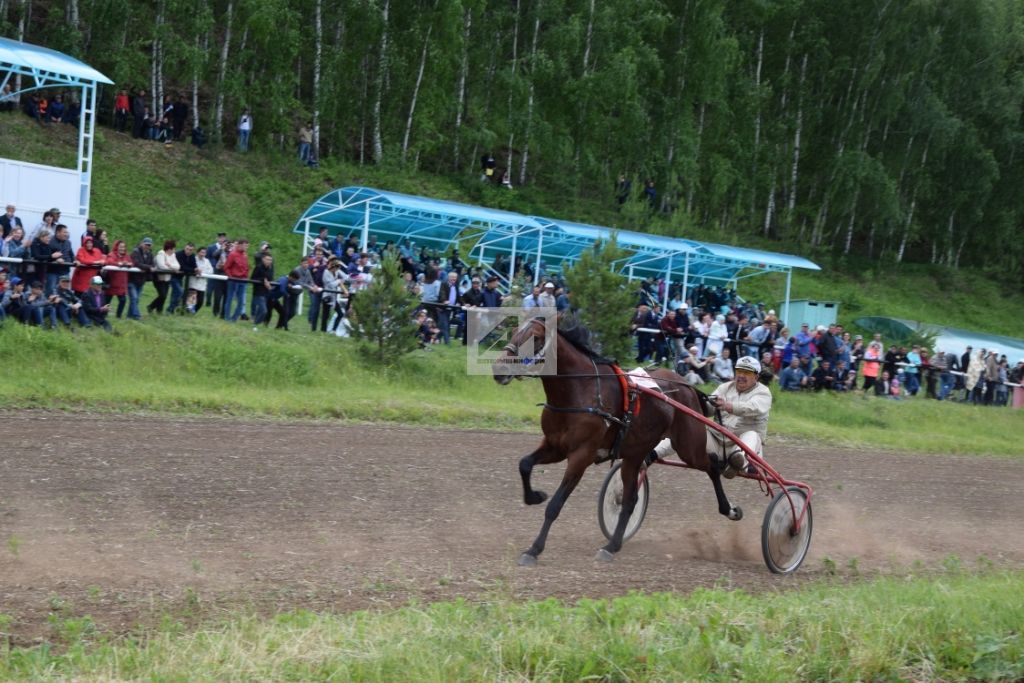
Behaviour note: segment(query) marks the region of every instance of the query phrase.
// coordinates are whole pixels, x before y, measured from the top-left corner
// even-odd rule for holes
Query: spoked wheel
[[[623,496],[623,485],[620,473],[621,461],[615,463],[606,475],[598,496],[598,521],[603,534],[607,539],[611,540],[622,508]],[[637,503],[627,524],[623,537],[623,542],[631,538],[639,529],[645,517],[649,501],[649,481],[645,470],[641,470],[640,481]]]
[[[808,551],[812,532],[812,511],[805,491],[795,486],[791,486],[775,495],[766,510],[762,528],[762,550],[766,565],[773,573],[786,574],[794,572],[803,562]],[[801,523],[799,531],[794,532],[794,520],[799,519],[806,507],[806,512]]]

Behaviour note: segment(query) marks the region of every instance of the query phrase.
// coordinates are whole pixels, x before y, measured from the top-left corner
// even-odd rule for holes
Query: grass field
[[[7,680],[197,680],[492,681],[496,680],[709,681],[1020,680],[1024,675],[1024,573],[963,574],[951,558],[948,574],[926,578],[894,577],[842,585],[816,584],[798,591],[754,595],[728,589],[700,590],[688,596],[635,594],[613,600],[584,600],[569,606],[553,600],[520,604],[501,599],[478,604],[463,602],[416,605],[393,611],[346,614],[283,613],[269,619],[234,615],[192,630],[170,617],[157,632],[115,639],[97,632],[88,617],[53,621],[59,644],[8,650],[0,639],[0,678]]]

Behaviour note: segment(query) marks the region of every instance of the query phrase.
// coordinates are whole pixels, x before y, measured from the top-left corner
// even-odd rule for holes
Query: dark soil
[[[1020,533],[1020,492],[1024,490],[1024,461],[863,452],[769,442],[768,459],[785,475],[813,485],[814,535],[806,564],[793,576],[770,575],[761,560],[760,529],[767,500],[754,482],[735,480],[725,486],[747,516],[737,523],[718,516],[709,480],[702,474],[656,466],[652,472],[652,501],[643,528],[611,565],[593,561],[604,540],[596,522],[596,494],[608,466],[592,467],[567,505],[536,568],[519,568],[515,562],[540,528],[544,509],[522,504],[517,462],[539,439],[525,434],[316,423],[27,412],[0,414],[0,612],[12,621],[1,628],[16,645],[55,637],[53,618],[89,615],[104,631],[121,632],[154,625],[168,613],[181,620],[216,618],[225,609],[250,608],[262,613],[301,608],[336,611],[465,597],[470,599],[615,596],[632,590],[684,592],[717,585],[776,591],[825,575],[832,563],[840,575],[939,566],[952,555],[970,567],[982,556],[998,566],[1019,566],[1024,559],[1024,534]],[[563,471],[561,464],[536,471],[535,486],[553,492]]]

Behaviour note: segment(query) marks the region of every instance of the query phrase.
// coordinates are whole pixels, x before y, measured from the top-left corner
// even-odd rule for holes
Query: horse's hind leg
[[[566,471],[558,488],[547,505],[545,512],[545,519],[540,532],[529,549],[520,556],[519,562],[520,566],[531,566],[536,564],[537,558],[544,550],[547,536],[552,525],[559,515],[564,504],[581,479],[583,473],[591,461],[583,451],[575,451],[569,455]]]
[[[720,472],[713,462],[711,467],[708,471],[708,475],[712,481],[718,504],[719,513],[734,521],[742,520],[743,514],[742,509],[738,506],[733,506],[726,496],[722,485]]]
[[[638,498],[638,479],[640,464],[636,458],[624,458],[620,470],[623,486],[623,492],[622,505],[612,537],[606,545],[598,551],[597,559],[606,562],[611,561],[613,555],[621,550],[625,529],[634,511]]]
[[[558,462],[565,458],[549,447],[545,439],[538,449],[522,458],[519,464],[519,469],[522,481],[524,497],[524,502],[528,505],[536,505],[545,501],[548,496],[542,491],[533,489],[531,485],[531,476],[534,466],[538,464],[548,464]]]

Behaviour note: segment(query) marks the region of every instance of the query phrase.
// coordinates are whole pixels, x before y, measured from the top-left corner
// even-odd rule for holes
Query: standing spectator
[[[649,207],[652,212],[656,212],[658,208],[657,201],[657,191],[653,179],[648,178],[645,182],[643,191],[645,198],[649,205]]]
[[[852,374],[856,376],[858,372],[865,353],[865,349],[862,335],[856,335],[849,352],[850,358],[849,367]]]
[[[528,309],[535,308],[540,306],[539,298],[541,294],[542,288],[538,285],[534,285],[532,288],[531,293],[525,296],[523,300],[523,308]]]
[[[117,270],[105,270],[107,285],[105,291],[108,303],[117,297],[118,302],[116,317],[121,319],[126,305],[128,280],[129,272]],[[106,265],[118,268],[129,268],[134,265],[127,251],[126,243],[122,240],[116,240],[112,252],[106,259]]]
[[[151,279],[155,263],[155,259],[152,249],[153,240],[146,236],[131,253],[132,266],[140,271],[129,273],[128,288],[129,308],[128,317],[133,320],[141,320],[141,313],[139,307],[140,300],[145,283]]]
[[[921,350],[920,346],[915,344],[906,356],[905,360],[906,364],[903,369],[904,375],[904,387],[907,394],[915,397],[920,387],[920,380],[919,373],[922,363]]]
[[[130,105],[128,96],[126,90],[120,90],[115,98],[114,109],[114,113],[115,131],[123,133],[125,131],[130,110]]]
[[[189,111],[189,106],[183,93],[179,93],[177,100],[174,105],[172,116],[172,123],[173,139],[176,141],[182,141],[184,130]]]
[[[0,218],[0,228],[2,228],[2,238],[6,239],[15,227],[24,227],[21,219],[16,214],[16,207],[12,204],[7,204],[5,213]]]
[[[304,165],[308,165],[310,160],[310,155],[312,139],[312,121],[300,127],[298,134],[298,142],[299,160]]]
[[[106,255],[94,246],[94,239],[88,235],[84,238],[83,245],[78,249],[75,259],[76,267],[71,282],[71,289],[78,294],[83,294],[89,287],[92,276],[100,275],[102,266],[106,265],[107,259]]]
[[[224,272],[230,279],[227,285],[227,299],[225,303],[225,319],[230,322],[234,322],[240,319],[245,310],[247,277],[249,273],[249,268],[247,254],[248,240],[239,238],[225,259]]]
[[[95,245],[104,255],[108,255],[110,251],[109,244],[109,235],[107,229],[99,229],[98,233],[95,239]]]
[[[255,331],[260,323],[265,324],[269,323],[267,301],[274,278],[273,265],[273,257],[265,251],[262,255],[258,255],[250,277],[252,281],[252,315]]]
[[[640,330],[647,328],[655,328],[660,329],[659,324],[654,318],[647,304],[642,303],[637,306],[634,314],[630,322],[630,333],[636,335],[637,341],[637,362],[643,363],[655,352],[654,337],[653,333]]]
[[[990,350],[984,362],[984,376],[985,382],[984,405],[993,405],[995,396],[996,389],[1000,382],[998,352],[995,350]]]
[[[616,183],[615,192],[617,203],[621,206],[627,202],[631,193],[631,181],[624,173],[620,173]]]
[[[314,254],[306,260],[305,273],[301,283],[309,293],[310,302],[307,320],[313,332],[317,331],[318,320],[322,312],[327,314],[322,305],[324,285],[324,277],[327,267],[327,261],[322,247],[318,244],[314,249]],[[325,329],[327,320],[322,322],[321,330]]]
[[[878,341],[872,341],[865,352],[863,360],[863,374],[864,378],[863,387],[863,391],[866,392],[875,384],[880,373],[882,362],[881,343]]]
[[[56,228],[53,239],[50,244],[51,252],[51,263],[48,267],[46,281],[46,294],[50,296],[56,289],[59,275],[69,274],[74,261],[74,254],[69,236],[69,231],[66,225],[60,224]]]
[[[207,248],[207,257],[213,269],[213,275],[223,275],[223,268],[227,253],[226,245],[227,241],[226,233],[220,231],[214,243]],[[211,309],[214,317],[223,317],[223,305],[227,287],[227,281],[219,279],[214,279],[207,284],[207,291],[211,301]]]
[[[341,299],[348,296],[348,292],[340,273],[340,259],[333,257],[328,261],[327,268],[323,271],[322,282],[323,288],[321,298],[321,331],[326,332],[332,313],[336,316],[331,331],[335,332],[342,321],[344,310]]]
[[[161,314],[169,292],[172,274],[180,270],[174,249],[176,245],[175,240],[166,240],[161,251],[157,252],[154,258],[154,268],[155,272],[154,283],[158,295],[147,307],[147,312]]]
[[[197,313],[204,306],[206,292],[210,281],[206,276],[213,274],[213,266],[207,256],[207,247],[200,247],[196,253],[195,260],[195,274],[188,277],[188,294],[186,311],[191,314]]]
[[[482,156],[481,161],[481,181],[484,182],[492,181],[496,167],[496,161],[492,154],[488,153]]]
[[[303,290],[299,283],[301,276],[297,269],[293,269],[287,276],[280,277],[272,286],[269,297],[271,301],[276,301],[279,319],[275,329],[289,330],[288,323],[296,313],[299,293]]]
[[[84,311],[92,325],[100,326],[107,331],[112,331],[112,328],[107,318],[109,311],[109,306],[106,302],[102,290],[104,283],[103,278],[98,276],[94,276],[91,281],[91,285],[89,289],[81,298]]]
[[[708,339],[706,346],[706,354],[714,353],[716,356],[720,356],[725,342],[728,337],[728,333],[725,323],[725,316],[722,314],[718,314],[709,326]]]
[[[945,400],[952,388],[952,376],[950,372],[949,362],[950,358],[943,350],[938,350],[935,355],[931,360],[931,365],[933,369],[938,375],[939,383],[938,400]]]
[[[190,242],[185,245],[183,249],[176,252],[175,257],[178,265],[179,273],[172,274],[170,282],[171,286],[171,294],[167,313],[174,313],[181,304],[184,311],[183,300],[185,296],[185,276],[195,276],[197,269],[194,244]]]
[[[140,89],[132,100],[131,111],[133,119],[132,137],[137,139],[143,138],[145,134],[145,130],[144,126],[148,111],[145,101],[146,90]]]
[[[484,289],[482,295],[483,306],[493,308],[502,307],[503,296],[498,289],[499,277],[493,274],[487,281]]]
[[[453,316],[458,323],[458,306],[462,304],[458,286],[458,273],[453,271],[448,273],[447,279],[440,284],[438,299],[438,325],[443,343],[449,346],[450,342],[450,329]],[[459,336],[457,328],[456,339]]]
[[[240,116],[237,128],[238,134],[238,150],[244,153],[249,151],[250,139],[253,123],[251,115],[248,108],[245,108]]]
[[[81,244],[84,245],[86,237],[93,239],[94,243],[98,233],[97,222],[90,217],[86,222],[85,230],[81,238]]]
[[[971,359],[966,374],[967,401],[969,399],[972,404],[979,404],[983,402],[984,388],[985,358],[984,349],[980,349]]]
[[[676,310],[670,309],[665,316],[660,322],[659,326],[664,336],[670,345],[676,362],[680,361],[688,355],[686,349],[685,341],[686,335],[686,330]],[[723,354],[722,358],[729,359],[729,354]]]
[[[543,286],[538,299],[538,306],[542,308],[557,308],[557,301],[554,295],[556,288],[555,284],[549,280]]]
[[[0,243],[0,256],[12,258],[29,258],[28,250],[24,243],[24,230],[20,225],[11,230],[10,234]],[[17,264],[10,264],[11,271],[20,275],[24,266],[19,267]]]

